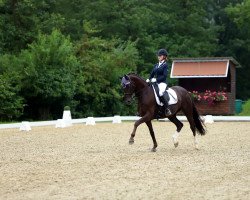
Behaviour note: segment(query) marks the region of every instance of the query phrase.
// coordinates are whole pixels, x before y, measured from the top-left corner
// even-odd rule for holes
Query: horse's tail
[[[200,134],[201,135],[205,135],[206,131],[204,127],[204,124],[200,116],[194,103],[193,101],[193,118],[195,123],[195,127],[198,131]]]

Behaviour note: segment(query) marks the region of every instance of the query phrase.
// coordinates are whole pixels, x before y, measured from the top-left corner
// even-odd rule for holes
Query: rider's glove
[[[148,83],[151,81],[148,79],[145,81]]]
[[[156,82],[156,78],[152,78],[151,81],[152,82]]]

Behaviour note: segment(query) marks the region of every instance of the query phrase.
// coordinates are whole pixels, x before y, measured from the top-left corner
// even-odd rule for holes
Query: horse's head
[[[121,84],[124,92],[124,96],[123,98],[126,104],[130,104],[132,103],[133,95],[135,91],[135,86],[131,79],[128,75],[124,75],[121,79]]]

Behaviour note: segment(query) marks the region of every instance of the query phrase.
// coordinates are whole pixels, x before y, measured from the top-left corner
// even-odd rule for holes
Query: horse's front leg
[[[152,138],[154,146],[153,147],[151,150],[153,152],[155,152],[158,145],[157,144],[157,143],[153,129],[152,124],[152,122],[151,121],[147,121],[146,123],[150,132],[150,134]]]
[[[137,127],[142,123],[143,123],[150,120],[150,115],[151,114],[147,113],[146,114],[134,123],[134,127],[133,131],[129,140],[129,144],[133,144],[134,143],[134,139]]]

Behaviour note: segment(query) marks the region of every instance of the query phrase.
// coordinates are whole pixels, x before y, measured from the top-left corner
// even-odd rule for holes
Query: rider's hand
[[[156,78],[152,78],[151,81],[152,82],[156,82]]]
[[[149,83],[151,81],[148,79],[146,79],[146,82]]]

